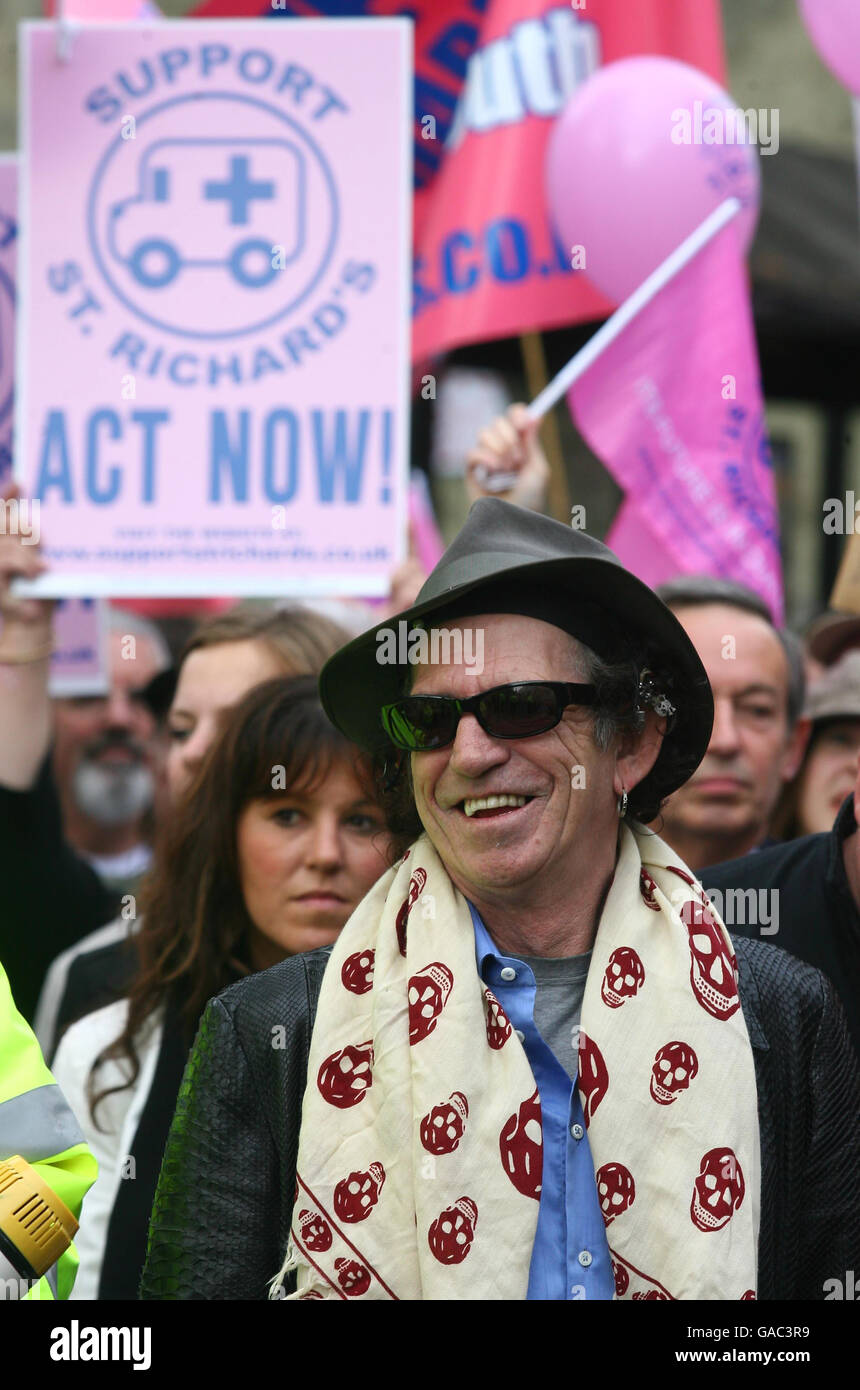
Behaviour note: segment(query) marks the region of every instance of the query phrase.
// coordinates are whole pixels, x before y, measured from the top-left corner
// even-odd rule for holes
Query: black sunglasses
[[[590,705],[595,702],[595,685],[560,682],[531,681],[504,684],[468,698],[437,695],[409,695],[381,708],[382,724],[392,742],[398,747],[411,752],[436,749],[454,742],[459,721],[463,714],[473,714],[484,731],[494,738],[519,739],[540,735],[559,724],[567,707],[573,704]]]

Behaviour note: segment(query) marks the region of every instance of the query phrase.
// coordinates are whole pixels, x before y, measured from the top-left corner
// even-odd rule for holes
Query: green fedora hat
[[[413,605],[356,637],[327,660],[319,676],[320,701],[331,722],[348,738],[369,752],[391,748],[381,722],[380,709],[403,695],[404,665],[380,659],[382,639],[413,625],[427,627],[427,618],[452,619],[492,612],[522,613],[563,627],[607,660],[622,654],[625,634],[646,640],[654,654],[650,662],[659,686],[677,708],[674,724],[646,781],[663,797],[678,788],[695,770],[707,749],[713,722],[713,698],[706,672],[693,645],[677,618],[649,587],[632,575],[609,548],[584,532],[497,498],[483,498],[473,503],[465,523],[430,574]],[[674,752],[669,769],[664,758],[670,741]]]

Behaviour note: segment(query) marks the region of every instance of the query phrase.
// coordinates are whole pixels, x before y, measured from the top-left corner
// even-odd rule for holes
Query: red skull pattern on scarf
[[[500,1151],[503,1168],[513,1185],[522,1195],[539,1200],[542,1182],[543,1150],[543,1135],[539,1092],[536,1088],[533,1093],[506,1122],[500,1134]]]
[[[369,1271],[359,1262],[341,1257],[335,1261],[338,1283],[342,1290],[350,1297],[356,1297],[366,1293],[370,1287],[371,1279]]]
[[[329,1104],[342,1109],[348,1108],[361,1102],[372,1083],[373,1043],[369,1041],[339,1049],[325,1060],[319,1070],[317,1081],[319,1092]]]
[[[414,1045],[422,1041],[432,1033],[447,1002],[454,983],[454,977],[449,968],[442,962],[434,962],[408,980],[409,1044]]]
[[[452,1093],[447,1101],[436,1106],[422,1118],[420,1132],[421,1144],[427,1152],[436,1155],[451,1153],[455,1151],[464,1135],[469,1111],[468,1100],[462,1092],[457,1091]]]
[[[635,1182],[628,1168],[619,1163],[610,1163],[600,1167],[595,1174],[601,1211],[605,1223],[607,1227],[633,1204],[635,1197]]]
[[[458,1264],[465,1260],[472,1247],[478,1218],[477,1204],[470,1198],[465,1196],[459,1198],[454,1205],[442,1211],[432,1224],[428,1233],[429,1246],[435,1258],[442,1264]]]
[[[299,1229],[303,1241],[307,1248],[316,1252],[324,1252],[332,1246],[332,1235],[331,1228],[319,1212],[304,1209],[299,1214]]]
[[[645,980],[645,971],[638,953],[630,947],[620,947],[613,951],[606,968],[601,986],[601,998],[609,1008],[619,1008],[629,999],[635,997]]]
[[[690,1212],[692,1221],[700,1230],[708,1232],[721,1230],[730,1220],[743,1203],[745,1192],[745,1182],[737,1157],[731,1148],[713,1148],[702,1157],[699,1174],[694,1183]]]
[[[723,1020],[730,1018],[740,1007],[736,958],[713,914],[712,905],[697,882],[677,868],[670,866],[672,872],[689,884],[696,894],[695,898],[687,900],[680,909],[680,915],[688,932],[691,958],[690,981],[696,1001],[713,1017]]]
[[[407,926],[409,915],[413,906],[418,899],[426,883],[427,876],[425,870],[419,867],[411,877],[407,896],[398,912],[396,919],[396,932],[399,951],[402,956],[406,957]]]
[[[655,1057],[650,1082],[650,1094],[655,1101],[662,1105],[672,1104],[680,1093],[686,1090],[698,1072],[698,1060],[695,1052],[688,1044],[678,1041],[672,1041],[660,1048]]]
[[[301,1277],[295,1297],[349,1298],[476,1297],[475,1287],[498,1288],[499,1229],[486,1212],[505,1209],[527,1250],[535,1228],[505,1194],[533,1209],[535,1222],[546,1177],[540,1093],[505,1010],[476,970],[468,904],[455,892],[425,838],[375,901],[375,916],[353,914],[322,985],[331,995],[329,1031],[315,1027],[312,1048],[315,1106],[302,1124],[330,1153],[329,1125],[340,1130],[340,1171],[313,1154],[299,1165],[306,1202],[297,1202],[293,1232]],[[752,1297],[755,1251],[746,1188],[759,1179],[744,1106],[713,1104],[713,1075],[734,1075],[722,1066],[725,1046],[736,1047],[738,997],[734,962],[727,935],[694,880],[653,836],[640,847],[637,839],[612,933],[600,922],[578,1030],[578,1085],[604,1225],[610,1233],[616,1298],[656,1302],[698,1296],[702,1267],[696,1240],[716,1250],[716,1297]],[[650,1155],[661,1148],[653,1137],[645,1149],[618,1119],[620,1089],[626,1105],[649,1107],[656,1117],[653,1135],[668,1134],[679,1176],[654,1188]],[[663,1238],[644,1244],[640,1235],[656,1195],[662,1203],[659,1233],[677,1216],[679,1260],[665,1270]],[[412,1173],[405,1113],[392,1128],[388,1109],[398,1094],[411,1095]],[[427,923],[419,912],[405,932],[410,910],[424,892],[432,891],[437,915]],[[732,1220],[735,1244],[720,1246],[720,1233]],[[659,1034],[667,1017],[675,1018],[676,1035]],[[630,849],[636,832],[625,826],[619,833]],[[744,1251],[729,1269],[722,1252]],[[748,1114],[756,1115],[754,1086]]]
[[[605,1097],[609,1088],[609,1074],[601,1052],[597,1044],[580,1029],[579,1034],[578,1063],[579,1088],[581,1095],[586,1128],[590,1125],[591,1120],[597,1108]]]
[[[334,1191],[334,1211],[339,1220],[351,1223],[363,1221],[367,1218],[378,1201],[385,1179],[385,1172],[381,1163],[372,1163],[367,1171],[352,1172],[338,1183]]]
[[[341,975],[344,986],[353,993],[361,995],[372,990],[375,953],[371,947],[363,951],[355,953],[349,957],[342,967]]]
[[[487,1007],[486,1018],[486,1034],[489,1045],[493,1050],[501,1050],[512,1034],[512,1027],[502,1006],[490,989],[484,989],[484,999]]]

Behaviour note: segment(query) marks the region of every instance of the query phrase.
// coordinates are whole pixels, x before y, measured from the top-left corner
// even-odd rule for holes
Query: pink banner
[[[382,594],[405,546],[408,437],[411,25],[396,19],[331,21],[202,21],[76,28],[69,62],[57,62],[53,24],[23,25],[22,103],[26,176],[20,201],[27,261],[21,275],[19,445],[15,467],[26,492],[40,499],[42,539],[51,570],[28,591],[63,595]]]
[[[569,248],[562,247],[550,230],[544,187],[545,147],[555,121],[571,97],[599,67],[630,55],[650,53],[677,58],[722,81],[724,75],[720,15],[716,0],[590,0],[579,5],[551,0],[491,0],[487,7],[438,173],[427,189],[416,194],[413,357],[417,360],[468,342],[605,318],[614,306],[590,284],[586,274],[571,269]]]
[[[648,512],[639,506],[628,495],[622,499],[606,541],[620,558],[627,557],[625,563],[642,581],[654,588],[679,574],[679,567],[663,544],[661,538],[650,526]]]
[[[17,245],[17,200],[18,168],[17,155],[4,153],[0,158],[0,484],[12,470],[13,397],[14,387],[16,279]]]
[[[626,493],[625,504],[606,541],[627,567],[651,585],[678,573],[709,573],[741,582],[764,597],[778,623],[783,621],[783,597],[776,494],[764,419],[759,370],[746,277],[734,225],[729,225],[663,289],[569,392],[569,402],[577,427]]]

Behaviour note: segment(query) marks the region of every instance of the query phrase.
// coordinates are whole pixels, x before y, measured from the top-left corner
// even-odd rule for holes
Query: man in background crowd
[[[853,788],[860,754],[860,650],[850,650],[833,665],[821,668],[821,674],[811,681],[804,710],[804,718],[810,723],[811,731],[801,766],[796,777],[786,788],[772,822],[773,833],[781,841],[812,834],[829,832],[838,811]]]
[[[111,637],[110,692],[105,698],[51,702],[48,691],[53,606],[49,601],[21,598],[11,592],[15,577],[34,578],[46,568],[35,547],[21,545],[18,535],[0,534],[0,876],[4,887],[0,907],[0,952],[22,1014],[29,1018],[47,965],[70,940],[111,919],[123,893],[133,893],[149,861],[148,817],[159,780],[161,755],[155,719],[139,692],[169,661],[167,649],[155,628],[134,615],[115,612]]]
[[[839,662],[845,654],[860,647],[860,615],[828,608],[811,623],[805,635],[805,643],[808,673],[812,669],[809,679],[817,679],[828,668]]]
[[[151,859],[149,820],[155,797],[162,754],[154,715],[142,694],[149,681],[169,665],[169,651],[156,626],[139,616],[113,607],[109,611],[109,690],[104,696],[80,696],[53,700],[54,741],[51,768],[57,786],[66,836],[72,845],[94,868],[107,887],[119,894],[135,893]]]
[[[770,819],[783,787],[798,771],[809,734],[809,721],[801,718],[805,691],[802,645],[790,632],[775,628],[764,601],[741,585],[708,576],[691,575],[675,578],[656,590],[687,631],[705,667],[714,696],[715,712],[713,730],[707,753],[695,774],[663,805],[661,835],[693,870],[746,854],[767,844]]]

